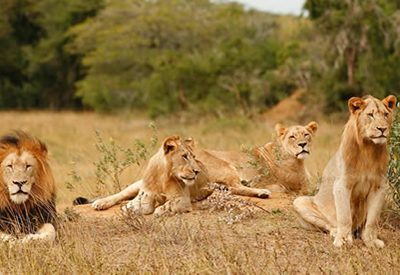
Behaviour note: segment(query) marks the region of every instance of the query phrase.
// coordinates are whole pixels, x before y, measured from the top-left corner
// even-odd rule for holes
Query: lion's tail
[[[102,198],[104,197],[98,197],[89,199],[87,198],[82,197],[78,197],[74,199],[73,204],[74,205],[81,205],[88,204],[92,203],[97,200]]]

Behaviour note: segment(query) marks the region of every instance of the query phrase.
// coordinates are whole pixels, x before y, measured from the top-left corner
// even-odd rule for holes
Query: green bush
[[[389,167],[388,172],[388,179],[390,187],[390,195],[393,201],[393,205],[396,211],[400,212],[400,112],[397,110],[392,127],[390,141],[389,145],[390,159]],[[400,104],[397,106],[400,107]]]

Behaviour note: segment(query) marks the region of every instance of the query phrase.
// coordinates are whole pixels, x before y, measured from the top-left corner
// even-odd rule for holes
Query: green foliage
[[[94,16],[102,4],[103,0],[82,1],[78,0],[44,0],[40,1],[28,0],[6,0],[1,3],[0,16],[0,42],[2,46],[0,50],[0,108],[19,108],[23,109],[35,107],[58,109],[68,107],[80,107],[80,102],[74,97],[75,89],[75,82],[83,77],[79,56],[68,53],[64,50],[64,45],[70,40],[65,35],[66,30],[71,26],[81,22],[90,16]]]
[[[190,109],[211,112],[215,111],[224,112],[237,111],[249,117],[254,110],[261,110],[268,104],[274,104],[278,100],[270,100],[276,91],[264,92],[270,88],[265,81],[267,71],[278,68],[278,54],[280,46],[274,35],[278,28],[275,16],[255,11],[245,11],[242,6],[234,3],[216,3],[206,0],[169,0],[147,1],[129,0],[129,1],[109,1],[98,16],[74,27],[68,33],[75,39],[68,47],[70,52],[85,55],[83,62],[88,69],[88,75],[78,83],[77,95],[89,106],[99,111],[109,111],[119,107],[149,107],[149,116],[154,117],[167,113]],[[280,99],[291,93],[295,86],[289,83],[281,93]],[[292,52],[285,54],[289,58]]]
[[[389,144],[390,160],[388,172],[388,178],[390,186],[390,193],[392,197],[396,210],[400,212],[400,113],[398,109],[392,126],[390,140]],[[400,104],[397,105],[400,107]]]
[[[152,122],[148,127],[153,131],[153,135],[150,140],[150,143],[147,145],[138,139],[134,139],[134,148],[132,149],[123,147],[114,141],[114,140],[111,136],[108,142],[104,141],[99,131],[95,130],[96,142],[95,146],[100,155],[98,160],[93,163],[95,168],[94,173],[96,181],[96,188],[95,195],[101,195],[104,190],[115,193],[120,191],[124,188],[121,184],[120,176],[125,170],[133,165],[140,165],[141,162],[147,159],[148,155],[155,147],[158,140],[155,126]],[[76,184],[81,185],[83,182],[83,178],[73,169],[69,175],[71,178],[71,182],[66,182],[65,184],[66,188],[70,190],[74,189]],[[110,186],[113,190],[108,190]]]
[[[394,1],[384,0],[368,0],[364,1],[354,0],[343,1],[339,0],[322,1],[318,0],[307,0],[304,7],[309,13],[311,18],[316,24],[322,36],[329,42],[323,51],[325,52],[324,58],[328,68],[327,72],[316,81],[316,89],[323,93],[326,100],[326,111],[330,112],[344,109],[346,100],[352,96],[358,96],[369,94],[381,98],[389,94],[396,94],[400,88],[399,82],[394,80],[399,78],[397,67],[399,60],[398,50],[400,34],[398,30],[399,20],[398,11]]]
[[[135,164],[140,166],[140,161],[145,160],[148,154],[155,146],[158,140],[155,131],[155,127],[152,123],[150,126],[154,132],[153,136],[148,147],[138,139],[134,139],[134,151],[129,148],[124,148],[119,145],[110,137],[108,144],[102,139],[99,131],[95,131],[96,135],[97,143],[95,144],[96,148],[101,155],[98,162],[93,162],[96,168],[95,172],[96,180],[99,186],[106,186],[109,179],[112,183],[114,193],[122,190],[120,179],[120,175],[129,167]]]
[[[52,109],[71,108],[89,108],[99,112],[113,112],[123,109],[145,109],[151,117],[183,111],[199,113],[213,113],[220,117],[225,113],[236,113],[248,117],[266,110],[299,89],[306,90],[305,101],[311,96],[319,102],[325,100],[326,112],[343,111],[349,97],[370,94],[381,98],[388,94],[396,94],[400,89],[399,53],[400,37],[400,2],[389,0],[307,0],[303,8],[309,12],[309,18],[275,15],[260,11],[244,9],[242,5],[229,1],[195,0],[115,0],[111,1],[99,0],[3,0],[0,13],[0,108],[48,108]]]

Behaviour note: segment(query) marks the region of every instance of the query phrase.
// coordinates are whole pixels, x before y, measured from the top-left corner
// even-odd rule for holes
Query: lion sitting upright
[[[350,117],[345,127],[339,149],[327,164],[322,177],[322,182],[318,193],[311,197],[299,197],[294,202],[294,207],[300,217],[301,224],[305,229],[318,230],[329,232],[334,238],[334,245],[340,247],[345,243],[352,244],[353,240],[353,232],[360,229],[362,239],[367,246],[384,247],[384,242],[377,237],[377,225],[381,211],[387,186],[387,180],[386,176],[389,157],[387,142],[392,121],[393,113],[396,103],[396,96],[390,95],[381,101],[371,96],[366,96],[362,98],[353,97],[348,102]]]
[[[55,229],[53,225],[56,217],[55,201],[56,191],[54,180],[49,166],[47,162],[47,149],[44,143],[20,130],[11,135],[5,136],[0,139],[0,170],[1,174],[0,179],[0,240],[11,240],[22,234],[26,235],[21,241],[27,241],[37,239],[48,240],[50,241],[55,239]]]

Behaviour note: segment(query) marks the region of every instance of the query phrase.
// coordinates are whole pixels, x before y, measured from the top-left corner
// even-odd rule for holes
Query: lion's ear
[[[395,96],[393,95],[389,95],[389,96],[382,100],[383,104],[389,108],[389,109],[393,110],[395,108],[397,100]]]
[[[195,142],[193,138],[192,137],[188,137],[190,138],[185,139],[184,143],[185,141],[185,145],[186,144],[193,149],[195,148]]]
[[[276,132],[278,137],[280,137],[286,134],[287,130],[285,127],[280,124],[278,124],[275,126],[275,130]]]
[[[314,121],[311,122],[305,126],[307,130],[311,133],[313,134],[311,135],[315,135],[315,134],[318,129],[318,124]]]
[[[174,137],[167,138],[164,142],[163,146],[164,152],[165,156],[166,155],[171,152],[177,149],[178,147],[178,138],[174,136]]]
[[[366,104],[364,100],[360,98],[356,97],[353,97],[349,99],[348,104],[349,109],[351,113],[355,113],[358,109],[359,110],[365,106]]]

